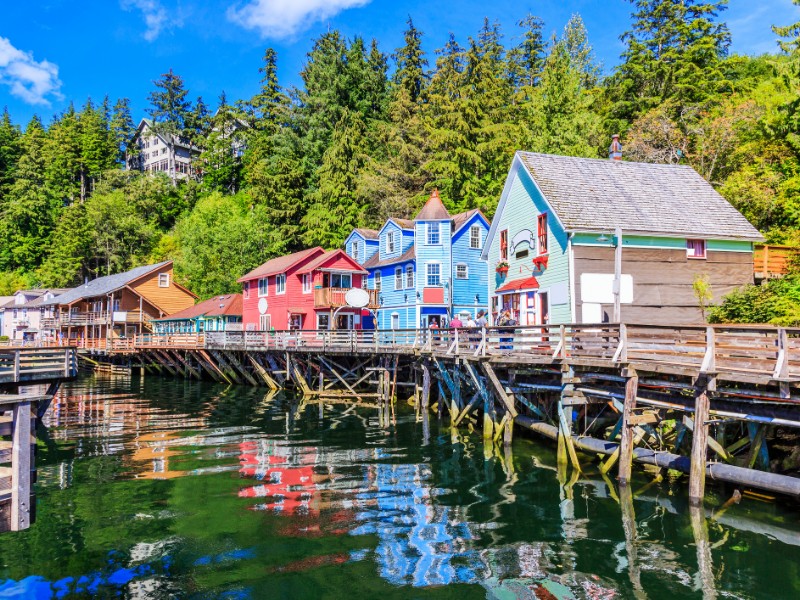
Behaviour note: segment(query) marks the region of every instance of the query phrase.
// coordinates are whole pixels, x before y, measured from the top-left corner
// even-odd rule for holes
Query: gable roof
[[[240,294],[232,294],[216,296],[164,318],[158,319],[153,319],[153,321],[165,321],[188,320],[204,316],[241,316],[243,312],[243,296]]]
[[[320,246],[312,248],[306,249],[290,254],[271,259],[238,279],[237,282],[243,282],[252,279],[265,277],[286,272],[289,269],[300,264],[325,252]]]
[[[54,296],[58,296],[67,292],[70,288],[55,288],[49,289],[36,290],[37,292],[41,292],[37,297],[19,306],[26,308],[33,308],[46,305],[45,298],[48,294],[52,294]]]
[[[407,230],[414,231],[415,228],[413,220],[390,217],[384,224],[378,232],[379,236],[387,226],[389,223],[393,223],[397,226],[402,230]]]
[[[449,220],[451,217],[449,213],[443,204],[439,196],[438,189],[434,189],[425,205],[423,207],[417,214],[414,219],[415,221],[438,220]]]
[[[456,214],[452,216],[453,224],[453,232],[455,233],[465,225],[477,214],[482,218],[484,222],[488,225],[489,222],[480,210],[481,209],[471,209],[471,210]]]
[[[628,232],[670,236],[760,241],[764,238],[743,216],[691,167],[683,165],[669,165],[580,158],[517,151],[516,155],[567,231],[609,231],[619,227]]]
[[[67,305],[83,299],[106,295],[122,288],[142,277],[167,265],[171,265],[173,261],[165,261],[156,264],[140,266],[125,272],[97,278],[74,288],[70,289],[50,300],[42,303],[44,305]]]
[[[373,229],[363,228],[356,228],[354,231],[358,233],[363,238],[366,240],[378,240],[378,231]]]
[[[340,258],[351,264],[351,269],[345,269],[339,268],[331,269],[336,271],[347,270],[357,273],[367,273],[367,271],[356,261],[341,249],[328,251],[320,255],[313,259],[298,270],[298,274],[308,273],[316,269],[321,269],[324,265],[333,260]]]
[[[146,125],[151,130],[151,134],[157,136],[166,144],[185,148],[194,151],[199,152],[201,148],[199,148],[187,140],[176,135],[166,132],[157,132],[153,130],[154,124],[151,119],[143,118],[140,122],[134,135],[132,141],[137,139]]]
[[[379,253],[375,253],[370,259],[363,264],[364,269],[376,268],[414,260],[416,256],[415,251],[415,245],[412,244],[408,249],[399,256],[380,260]]]

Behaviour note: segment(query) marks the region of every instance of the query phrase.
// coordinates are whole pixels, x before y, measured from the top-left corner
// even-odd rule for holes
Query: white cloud
[[[148,41],[154,41],[164,29],[169,27],[175,23],[168,21],[168,13],[158,0],[121,0],[121,5],[123,9],[128,10],[138,9],[143,15],[147,29],[143,35],[144,39]]]
[[[0,37],[0,84],[10,87],[11,94],[20,98],[27,103],[49,105],[48,97],[61,98],[59,91],[62,82],[58,79],[58,66],[46,60],[38,61],[34,60],[32,53],[16,49],[7,38]]]
[[[368,4],[370,0],[248,0],[245,4],[229,8],[227,15],[229,20],[245,28],[258,30],[263,37],[278,38],[286,38],[306,29],[311,25],[316,22],[331,18],[346,9],[360,7]]]

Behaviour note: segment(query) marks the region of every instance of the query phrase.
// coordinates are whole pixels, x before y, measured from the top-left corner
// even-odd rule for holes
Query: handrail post
[[[457,357],[460,353],[459,331],[459,328],[455,328],[455,353]]]
[[[487,336],[487,327],[483,327],[482,330],[482,342],[481,346],[482,350],[482,356],[486,356]]]
[[[700,369],[701,373],[716,373],[715,340],[715,329],[710,326],[706,328],[706,352]]]
[[[567,352],[566,331],[566,327],[564,324],[560,324],[560,329],[561,343],[560,356],[563,360],[567,358]]]
[[[64,366],[64,376],[68,378],[71,376],[70,363],[70,350],[68,347],[65,351]]]
[[[789,348],[788,335],[785,328],[778,328],[777,332],[778,336],[777,340],[778,346],[778,351],[775,369],[773,375],[774,379],[785,379],[788,375],[789,353]]]
[[[21,350],[16,350],[14,354],[14,370],[13,381],[17,383],[20,379],[20,370],[21,354]]]

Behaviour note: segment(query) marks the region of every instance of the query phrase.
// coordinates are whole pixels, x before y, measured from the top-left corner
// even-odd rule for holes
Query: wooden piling
[[[621,486],[627,485],[631,477],[632,462],[634,443],[634,433],[631,418],[633,412],[636,407],[636,397],[638,389],[638,377],[634,369],[626,369],[624,408],[623,409],[621,434],[618,478]]]
[[[31,405],[29,401],[24,401],[14,404],[12,412],[13,430],[12,434],[11,499],[11,531],[17,531],[27,529],[31,522],[31,424]]]
[[[708,395],[709,381],[708,376],[700,376],[696,382],[695,391],[695,401],[694,426],[692,444],[689,487],[689,500],[691,505],[702,505],[705,489],[706,465],[708,438],[708,422],[710,404]]]

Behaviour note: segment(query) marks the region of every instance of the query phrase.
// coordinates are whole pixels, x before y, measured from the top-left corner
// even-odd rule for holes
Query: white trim
[[[268,297],[269,276],[263,277],[257,279],[257,297]],[[264,293],[262,293],[261,286],[261,281],[265,281]]]
[[[286,291],[286,273],[282,273],[275,276],[275,281],[276,295],[285,295]],[[280,291],[279,280],[283,281],[283,291]]]
[[[423,288],[428,287],[443,287],[443,280],[442,265],[441,261],[427,261],[425,264],[425,278]],[[435,285],[428,283],[428,278],[429,276],[428,271],[428,267],[431,265],[438,265],[439,269],[439,284]]]
[[[167,273],[158,273],[158,279],[157,284],[159,288],[169,288],[170,284],[170,275],[167,271]],[[162,284],[162,277],[165,283]]]
[[[484,245],[481,233],[481,228],[479,224],[474,224],[469,226],[469,249],[476,250],[482,250]],[[473,230],[478,230],[478,246],[472,246],[472,236]]]
[[[399,265],[394,268],[394,290],[396,291],[404,289],[405,285],[405,273],[404,268]],[[399,281],[399,286],[397,285]]]
[[[312,280],[311,273],[303,273],[301,276],[302,294],[310,294],[312,290]]]
[[[392,218],[389,218],[378,231],[379,237],[380,240],[380,235],[387,226],[391,223],[395,225],[400,231],[408,231],[413,232],[415,228],[407,229],[403,227]]]
[[[569,234],[567,243],[568,265],[568,293],[570,301],[571,321],[572,323],[576,323],[576,309],[575,286],[575,265],[573,244],[572,242],[573,234]]]
[[[442,246],[442,229],[440,220],[433,222],[429,222],[425,223],[425,246]],[[438,230],[438,238],[440,240],[436,243],[430,243],[430,229],[432,225],[436,226]]]
[[[469,267],[468,263],[464,262],[456,263],[454,271],[454,280],[469,280]],[[458,274],[459,267],[462,267],[463,265],[465,273],[464,277],[459,277]]]

